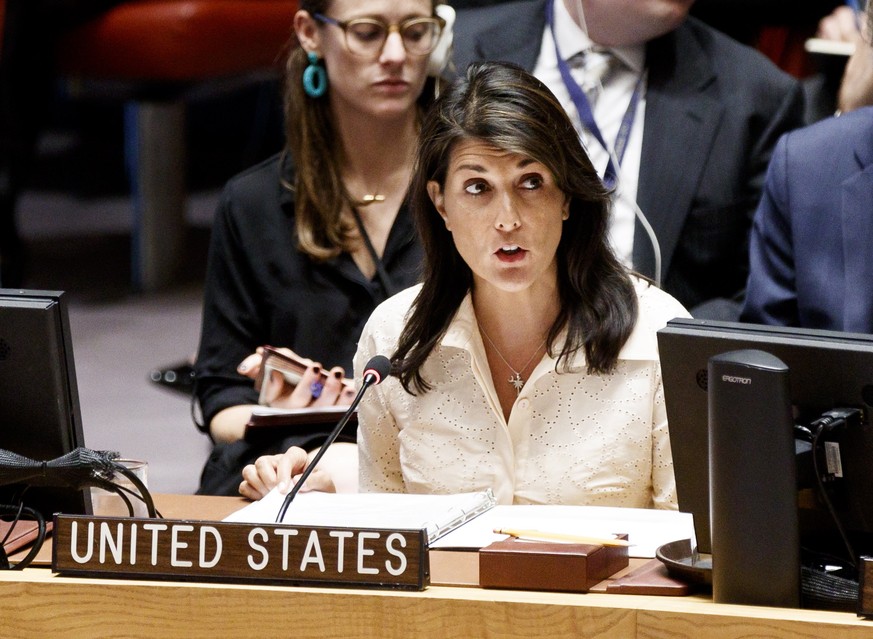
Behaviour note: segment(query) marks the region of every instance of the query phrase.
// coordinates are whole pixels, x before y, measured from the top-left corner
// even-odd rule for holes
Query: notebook
[[[370,528],[404,530],[426,529],[429,544],[495,506],[497,502],[490,488],[485,491],[447,495],[426,495],[391,493],[331,493],[313,492],[299,493],[289,507],[283,523],[292,525],[355,528]],[[285,496],[274,490],[263,498],[231,514],[223,521],[251,523],[274,523]]]

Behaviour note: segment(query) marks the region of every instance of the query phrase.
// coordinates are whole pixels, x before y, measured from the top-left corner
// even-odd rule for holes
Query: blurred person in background
[[[836,110],[842,114],[865,106],[873,105],[873,53],[869,47],[870,37],[870,29],[869,22],[859,19],[860,14],[854,7],[840,6],[819,23],[818,37],[829,40],[852,43],[855,48],[846,64],[837,95]]]
[[[286,146],[283,152],[229,180],[215,216],[205,287],[201,338],[196,364],[196,393],[204,418],[203,428],[216,444],[202,474],[199,492],[206,494],[236,494],[242,467],[258,455],[296,445],[307,451],[316,451],[333,424],[314,424],[255,444],[243,439],[246,424],[259,397],[252,384],[260,369],[262,345],[285,347],[309,364],[297,385],[286,384],[278,372],[265,382],[272,385],[268,404],[283,408],[323,407],[350,402],[348,387],[343,385],[364,323],[378,303],[417,281],[422,255],[406,202],[416,142],[423,113],[433,98],[435,79],[445,65],[448,28],[431,0],[303,0],[292,22],[297,42],[287,61],[285,97]],[[323,458],[325,465],[356,482],[356,453],[343,446],[356,440],[353,423]]]
[[[763,196],[755,217],[751,241],[749,283],[742,319],[749,322],[873,334],[873,264],[868,256],[873,241],[873,107],[867,106],[819,122],[786,135],[779,141],[769,168]],[[861,58],[873,59],[869,34],[854,55]],[[867,6],[864,33],[873,33],[873,6]]]
[[[454,43],[455,62],[460,74],[470,61],[508,60],[532,72],[554,92],[576,125],[598,173],[608,181],[612,171],[616,187],[610,233],[611,242],[622,262],[657,281],[698,318],[735,320],[738,316],[747,274],[749,229],[773,147],[781,134],[803,124],[803,94],[797,81],[778,69],[761,54],[687,15],[694,0],[528,0],[459,11]]]

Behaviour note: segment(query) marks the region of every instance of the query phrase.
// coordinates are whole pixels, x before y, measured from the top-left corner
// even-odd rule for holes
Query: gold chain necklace
[[[356,203],[360,206],[367,206],[371,204],[376,203],[384,202],[387,197],[383,194],[377,192],[373,193],[364,194],[360,202]]]
[[[512,372],[513,374],[507,381],[514,386],[519,395],[527,381],[520,376],[535,358],[539,351],[546,343],[546,339],[544,339],[521,369],[517,370],[508,362],[485,331],[480,326],[479,329],[482,334],[495,351],[500,358]]]

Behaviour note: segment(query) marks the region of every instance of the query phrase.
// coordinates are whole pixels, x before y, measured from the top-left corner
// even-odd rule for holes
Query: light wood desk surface
[[[568,594],[433,586],[422,592],[121,580],[59,577],[46,568],[30,568],[23,571],[0,572],[0,637],[152,637],[278,637],[343,639],[373,637],[405,639],[420,637],[428,639],[482,637],[505,639],[612,637],[686,637],[696,639],[739,637],[825,637],[829,639],[873,637],[873,623],[847,613],[712,604],[706,596],[668,597],[607,594]],[[179,518],[206,518],[184,515],[162,503],[164,515]],[[215,500],[211,512],[218,518],[225,505]],[[234,510],[242,502],[236,501],[229,509]]]

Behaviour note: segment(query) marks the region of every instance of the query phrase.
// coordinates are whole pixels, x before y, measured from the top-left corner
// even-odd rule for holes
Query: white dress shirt
[[[645,112],[645,79],[632,128],[621,165],[617,169],[619,177],[610,225],[610,242],[620,260],[628,267],[632,267],[635,220],[635,205],[639,176]],[[613,148],[623,118],[628,108],[634,90],[640,78],[645,72],[645,47],[639,46],[614,48],[609,51],[624,63],[617,65],[607,78],[592,109],[595,120],[606,142]],[[598,174],[603,178],[610,154],[582,125],[577,111],[559,71],[555,51],[555,44],[550,27],[546,25],[538,58],[533,74],[549,87],[564,108],[580,135],[583,143]],[[593,44],[589,37],[571,18],[563,2],[559,0],[554,3],[555,34],[562,57],[567,61],[582,52],[590,50]],[[571,74],[580,86],[585,87],[585,71],[571,67]]]
[[[469,294],[462,303],[446,335],[421,370],[432,389],[414,396],[405,392],[396,377],[368,390],[358,409],[359,477],[361,491],[428,493],[456,493],[492,488],[501,504],[558,504],[677,508],[676,493],[656,337],[656,331],[674,317],[688,317],[688,313],[674,298],[641,280],[635,280],[640,315],[629,339],[622,349],[615,370],[607,375],[591,375],[586,372],[583,353],[572,359],[570,372],[556,372],[556,360],[545,354],[525,384],[506,421],[494,385],[508,380],[493,381]],[[376,354],[392,355],[408,311],[419,289],[417,285],[385,301],[374,311],[363,332],[354,364],[357,372]]]

